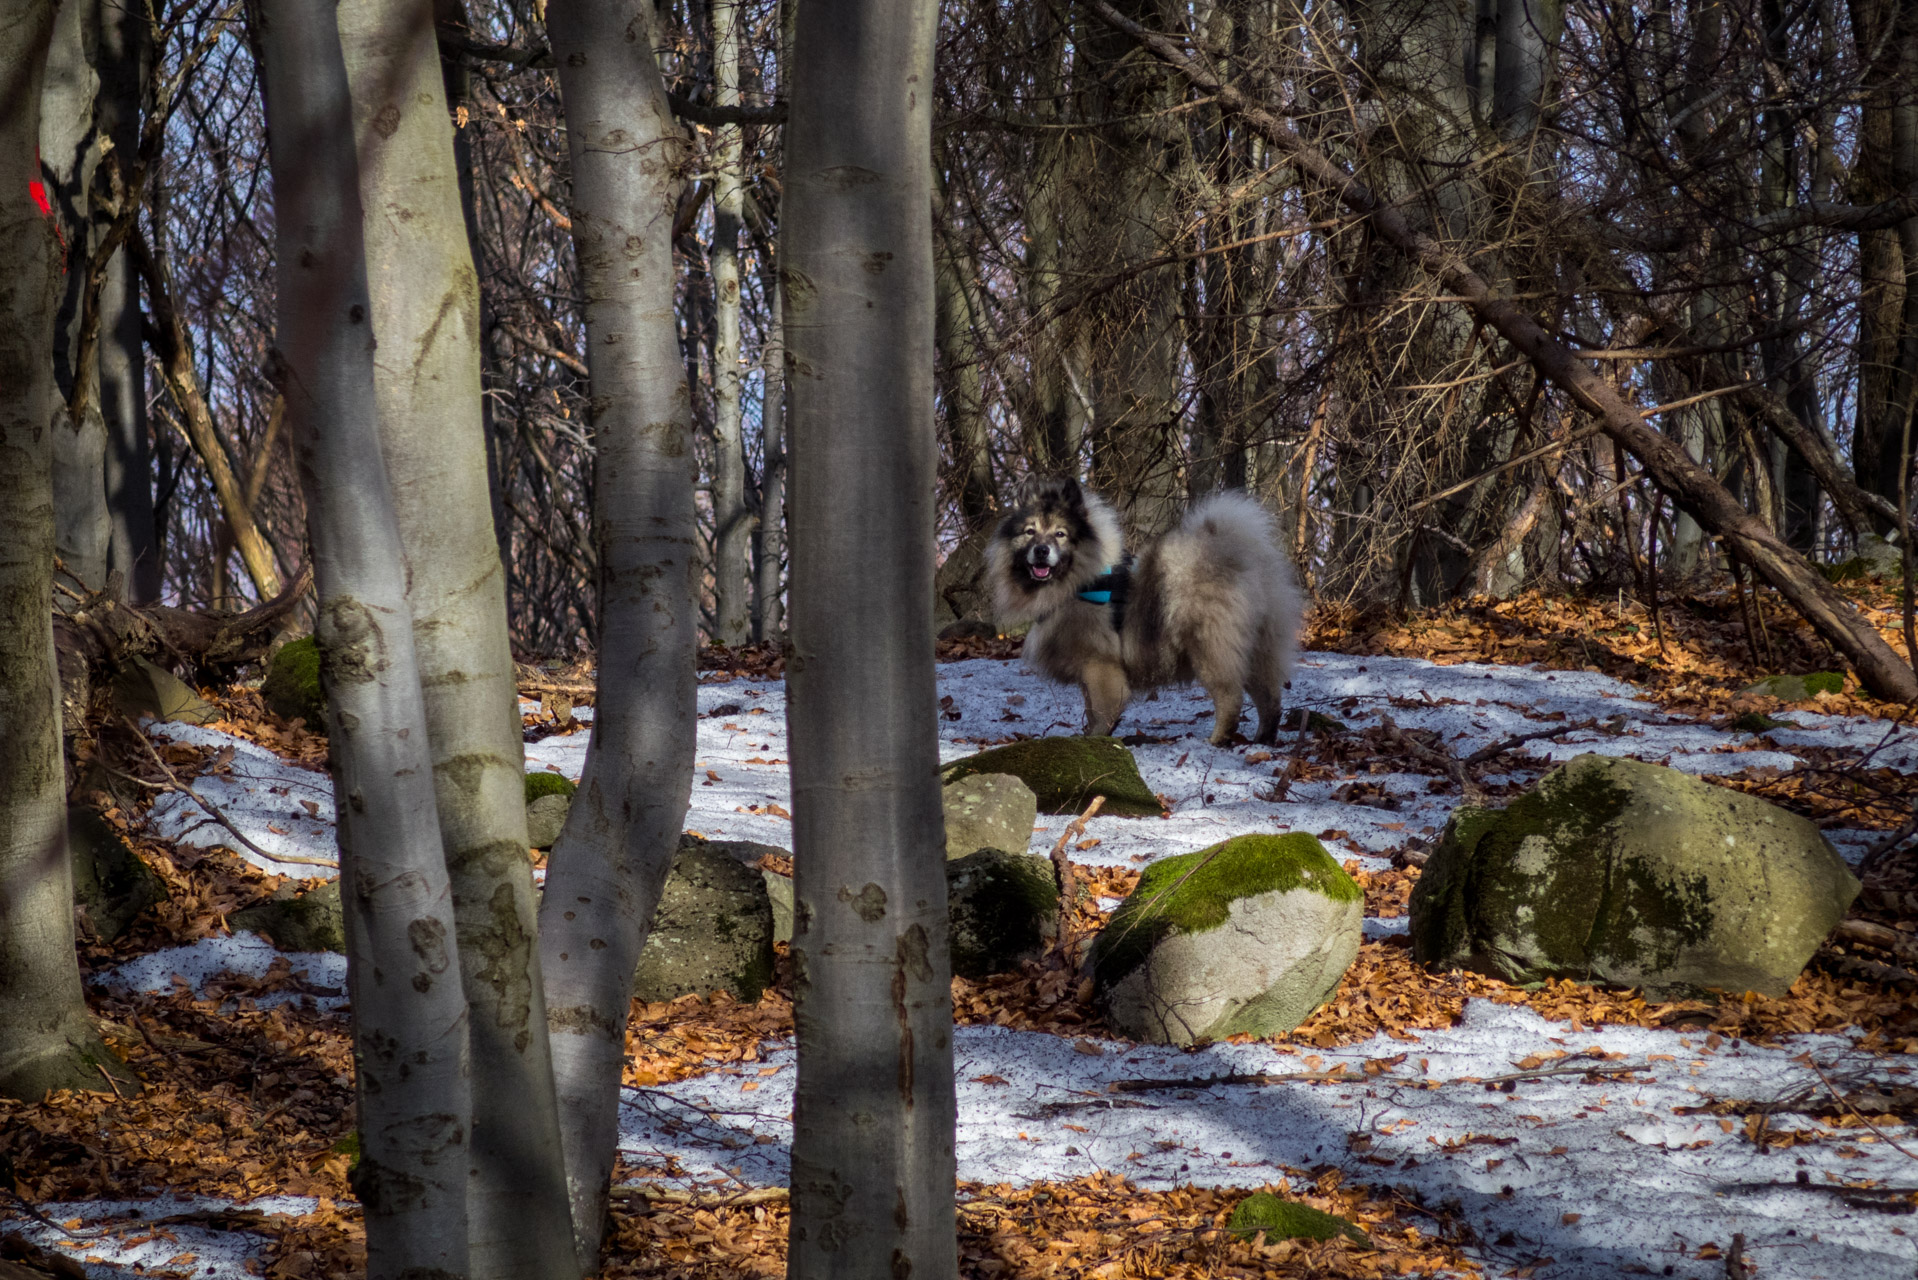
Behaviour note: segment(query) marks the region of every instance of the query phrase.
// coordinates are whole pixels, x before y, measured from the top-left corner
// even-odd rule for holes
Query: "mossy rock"
[[[526,773],[525,784],[529,846],[538,849],[551,849],[563,830],[577,786],[557,773],[540,771]]]
[[[1329,997],[1357,953],[1362,934],[1363,891],[1310,833],[1239,836],[1198,852],[1160,860],[1151,865],[1093,943],[1091,969],[1109,1020],[1127,1035],[1157,1043],[1189,1044],[1242,1033],[1268,1037],[1292,1030]]]
[[[998,849],[1024,853],[1031,841],[1038,808],[1034,791],[1018,778],[1007,774],[972,774],[947,784],[941,790],[947,858],[961,858],[982,849]]]
[[[1777,675],[1764,678],[1744,688],[1741,692],[1773,697],[1786,701],[1803,701],[1827,693],[1836,694],[1842,692],[1845,678],[1843,673],[1826,671],[1799,675]]]
[[[1734,731],[1757,734],[1780,728],[1800,728],[1796,723],[1788,720],[1777,719],[1755,711],[1749,711],[1738,716],[1730,722],[1729,727]]]
[[[333,880],[314,887],[299,895],[289,886],[282,886],[265,901],[231,914],[227,922],[234,928],[253,931],[269,938],[277,949],[288,952],[330,951],[343,954],[345,949],[343,912],[339,881]]]
[[[550,795],[573,796],[577,790],[577,785],[559,773],[548,771],[532,771],[525,774],[524,799],[529,805],[539,798]]]
[[[326,728],[327,700],[320,678],[320,656],[316,637],[308,636],[286,643],[272,658],[261,687],[262,700],[271,711],[285,719],[304,719],[307,728],[315,732],[324,732]]]
[[[1262,1191],[1249,1196],[1236,1207],[1227,1222],[1227,1230],[1244,1240],[1253,1241],[1262,1233],[1268,1242],[1284,1239],[1305,1239],[1325,1241],[1343,1237],[1367,1248],[1373,1247],[1369,1236],[1350,1220]]]
[[[1898,577],[1902,575],[1902,553],[1900,547],[1887,541],[1875,534],[1868,533],[1859,537],[1856,553],[1853,557],[1824,569],[1825,576],[1834,583],[1872,578]]]
[[[1024,960],[1037,957],[1056,936],[1060,895],[1051,861],[1019,852],[984,848],[947,863],[951,958],[954,974],[971,979],[1016,969]]]
[[[763,874],[702,841],[684,838],[670,870],[637,966],[634,993],[641,1000],[660,1001],[723,990],[742,1002],[755,1002],[773,977],[773,914]]]
[[[169,897],[164,881],[140,859],[121,834],[91,807],[75,805],[68,808],[67,825],[75,905],[82,907],[95,935],[108,942],[118,938],[141,912]]]
[[[1585,754],[1554,770],[1503,811],[1464,807],[1456,810],[1412,895],[1410,931],[1416,959],[1434,968],[1466,968],[1522,985],[1552,978],[1643,989],[1652,998],[1687,996],[1713,989],[1783,996],[1858,892],[1859,884],[1813,823],[1754,797],[1714,786],[1672,769],[1625,759]]]
[[[1094,796],[1105,796],[1102,815],[1159,816],[1164,808],[1140,776],[1133,754],[1115,737],[1049,737],[1026,740],[990,749],[950,763],[942,769],[946,785],[980,774],[1009,774],[1023,781],[1034,793],[1040,813],[1075,814],[1083,811]]]

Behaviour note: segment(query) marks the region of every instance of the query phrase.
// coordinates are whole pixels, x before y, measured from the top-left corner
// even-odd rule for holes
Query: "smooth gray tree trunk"
[[[432,753],[438,820],[453,894],[472,1055],[472,1183],[468,1192],[469,1268],[474,1277],[567,1280],[576,1275],[536,941],[536,902],[527,842],[523,750],[500,557],[492,517],[482,412],[478,280],[469,248],[430,0],[341,0],[339,26],[354,107],[373,324],[378,335],[374,378],[380,435],[405,562],[407,590]]]
[[[462,990],[451,887],[442,850],[426,709],[419,679],[402,544],[382,452],[375,388],[375,339],[362,226],[352,107],[334,4],[312,0],[263,0],[260,10],[279,270],[277,347],[287,414],[306,497],[318,597],[317,635],[327,693],[356,1056],[361,1157],[353,1182],[365,1215],[370,1278],[462,1277],[467,1274],[466,1204],[471,1110],[466,1001]]]
[[[714,518],[714,641],[732,647],[749,639],[747,552],[752,532],[746,496],[746,470],[742,444],[741,285],[738,245],[744,210],[743,131],[736,123],[715,129],[714,228],[712,268],[715,303],[715,338],[712,350],[715,411],[712,495]],[[721,108],[740,105],[740,0],[715,0],[713,7],[715,101]]]
[[[0,1096],[36,1100],[53,1088],[106,1089],[104,1069],[126,1079],[125,1069],[105,1050],[89,1020],[76,961],[71,876],[67,850],[60,705],[51,621],[55,514],[50,481],[53,419],[58,401],[51,357],[59,292],[59,250],[51,223],[40,216],[23,179],[0,187],[0,360],[0,493]],[[55,12],[47,0],[0,0],[0,171],[22,176],[34,172],[41,85]]]
[[[785,541],[785,484],[787,464],[784,433],[786,400],[783,316],[783,288],[775,278],[769,290],[772,311],[762,362],[763,395],[761,412],[762,462],[759,517],[755,529],[755,584],[753,600],[753,639],[762,641],[777,637],[784,625],[781,588]]]
[[[124,247],[110,261],[100,300],[101,337],[97,360],[98,402],[106,433],[105,486],[110,525],[107,569],[121,573],[130,602],[144,604],[158,601],[162,585],[155,517],[138,276]],[[139,146],[142,104],[150,54],[147,10],[138,0],[90,0],[98,13],[95,67],[100,86],[96,102],[96,121],[100,134],[111,140],[124,174]]]
[[[618,1102],[626,1027],[637,960],[677,844],[690,794],[695,743],[695,649],[699,616],[692,578],[698,558],[690,404],[675,322],[672,227],[690,146],[672,116],[657,64],[649,7],[608,0],[552,0],[547,19],[565,107],[573,180],[572,232],[582,283],[596,450],[594,528],[599,560],[599,696],[581,785],[551,860],[540,916],[540,944],[575,1237],[582,1267],[596,1271],[616,1151]]]
[[[935,564],[934,283],[931,236],[930,127],[936,6],[928,0],[805,0],[798,17],[783,219],[792,434],[790,734],[795,832],[795,1018],[797,1054],[788,1274],[798,1280],[888,1276],[935,1280],[956,1275],[953,1053],[933,641],[928,603]]]

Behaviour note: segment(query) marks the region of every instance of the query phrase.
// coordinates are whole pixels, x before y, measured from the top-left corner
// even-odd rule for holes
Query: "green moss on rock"
[[[1017,742],[981,752],[945,766],[946,784],[979,774],[1009,774],[1022,780],[1036,796],[1039,811],[1054,814],[1082,812],[1094,796],[1105,796],[1102,814],[1124,816],[1159,816],[1164,809],[1143,780],[1130,751],[1114,737],[1048,737]]]
[[[971,979],[1016,969],[1021,961],[1034,956],[1055,937],[1059,893],[1052,864],[1046,859],[997,849],[982,849],[947,863],[951,956],[954,973]]]
[[[1250,1195],[1236,1207],[1228,1220],[1227,1229],[1243,1240],[1253,1240],[1262,1233],[1268,1242],[1284,1239],[1306,1239],[1322,1241],[1343,1237],[1367,1248],[1373,1247],[1369,1236],[1348,1219],[1321,1211],[1304,1204],[1263,1192]]]
[[[577,785],[558,773],[547,771],[527,772],[524,786],[525,802],[529,805],[539,798],[549,795],[572,796],[577,792]]]
[[[1792,702],[1803,701],[1828,693],[1835,694],[1842,692],[1845,677],[1841,672],[1823,671],[1801,675],[1783,674],[1766,677],[1744,688],[1741,692],[1773,697]]]
[[[1307,887],[1336,902],[1361,902],[1364,892],[1310,833],[1295,832],[1282,835],[1244,835],[1193,853],[1162,859],[1147,867],[1134,890],[1112,916],[1093,944],[1092,963],[1103,985],[1118,982],[1138,967],[1161,940],[1173,932],[1198,933],[1216,928],[1228,919],[1233,900]]]
[[[269,938],[277,949],[289,952],[329,951],[343,954],[345,946],[343,908],[338,880],[334,880],[311,888],[303,894],[296,894],[290,886],[284,886],[266,900],[232,914],[227,918],[232,927],[257,932]]]
[[[289,642],[273,655],[261,688],[261,696],[268,708],[285,719],[304,719],[308,728],[316,732],[325,732],[327,701],[320,677],[320,657],[316,637],[308,636]]]

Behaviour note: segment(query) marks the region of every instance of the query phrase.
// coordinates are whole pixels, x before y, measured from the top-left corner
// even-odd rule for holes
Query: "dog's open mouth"
[[[1029,564],[1029,571],[1032,577],[1039,580],[1049,579],[1051,571],[1050,566],[1039,564]]]

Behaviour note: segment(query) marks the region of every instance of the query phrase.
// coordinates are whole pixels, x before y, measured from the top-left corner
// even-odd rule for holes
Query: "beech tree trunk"
[[[582,781],[552,858],[540,914],[540,942],[573,1226],[582,1268],[596,1270],[616,1149],[618,1097],[636,961],[677,846],[690,794],[695,742],[695,650],[699,612],[692,578],[699,556],[693,497],[696,479],[688,392],[674,317],[673,223],[689,147],[673,118],[655,59],[651,9],[611,0],[552,0],[547,17],[564,100],[572,169],[572,228],[581,281],[597,450],[594,521],[599,564],[599,698]]]
[[[933,644],[928,606],[935,560],[934,285],[931,238],[930,127],[936,6],[928,0],[804,0],[799,12],[787,146],[784,275],[792,383],[792,654],[788,664],[796,882],[794,959],[797,1053],[788,1274],[796,1280],[889,1276],[931,1280],[956,1276],[953,1056]]]
[[[523,751],[501,563],[492,517],[482,412],[478,282],[469,248],[430,0],[341,0],[339,23],[361,147],[360,181],[375,332],[375,385],[380,435],[405,562],[418,668],[429,731],[441,841],[452,883],[473,1066],[472,1170],[467,1209],[471,1275],[502,1280],[571,1280],[576,1274],[536,940],[536,903],[526,832]]]
[[[318,597],[317,637],[327,693],[356,1056],[361,1157],[353,1184],[365,1213],[370,1278],[464,1277],[468,1258],[466,1213],[471,1117],[466,1002],[462,991],[452,894],[442,849],[427,717],[418,673],[402,543],[382,453],[375,389],[375,339],[362,227],[352,105],[334,4],[303,0],[263,0],[260,11],[279,269],[277,338],[286,406],[305,490]]]
[[[770,329],[762,360],[763,395],[761,412],[762,458],[759,517],[755,529],[755,585],[753,599],[753,639],[760,642],[778,636],[784,625],[781,590],[784,539],[786,458],[784,433],[786,398],[783,325],[783,288],[775,277],[768,291],[771,301]]]
[[[35,1101],[54,1088],[106,1089],[104,1070],[130,1080],[123,1067],[104,1049],[88,1018],[75,952],[70,864],[67,851],[60,705],[52,629],[54,529],[50,429],[57,404],[51,356],[59,288],[59,249],[52,227],[31,201],[24,175],[34,172],[41,86],[54,18],[50,0],[0,0],[0,171],[16,177],[0,188],[0,356],[0,515],[0,1096]]]
[[[715,300],[715,338],[712,350],[715,413],[712,494],[714,521],[714,641],[731,647],[749,639],[747,552],[752,532],[746,497],[745,459],[742,446],[741,285],[738,244],[744,209],[744,185],[741,165],[743,138],[740,124],[721,124],[715,129],[714,230],[712,269]],[[738,0],[715,0],[713,10],[715,102],[721,107],[738,107],[740,100],[740,5]]]
[[[1393,248],[1414,261],[1464,301],[1478,319],[1499,334],[1594,418],[1602,431],[1635,456],[1655,482],[1706,529],[1718,535],[1777,590],[1847,660],[1866,688],[1878,697],[1903,702],[1918,700],[1918,677],[1839,591],[1804,557],[1749,511],[1674,440],[1652,429],[1614,386],[1553,337],[1518,302],[1499,296],[1471,266],[1465,245],[1449,251],[1413,228],[1400,211],[1380,199],[1275,116],[1248,100],[1236,87],[1223,82],[1164,35],[1144,29],[1103,0],[1087,0],[1094,12],[1206,91],[1217,93],[1221,105],[1237,113],[1291,159],[1303,177],[1369,220]]]

